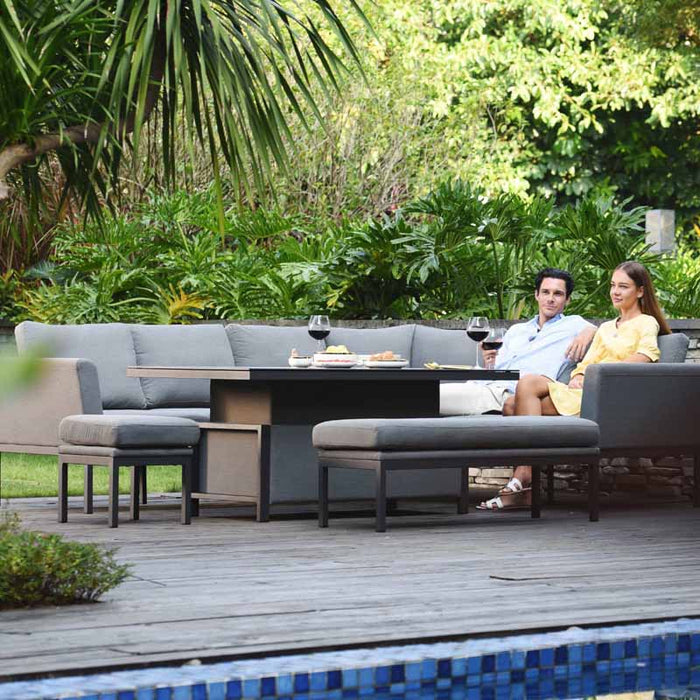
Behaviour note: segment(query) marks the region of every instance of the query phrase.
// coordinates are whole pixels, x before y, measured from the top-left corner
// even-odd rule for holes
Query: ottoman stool
[[[313,445],[319,449],[319,527],[328,527],[328,473],[330,468],[363,469],[373,473],[376,485],[376,531],[383,532],[386,528],[387,474],[392,471],[458,468],[462,470],[458,512],[467,513],[468,467],[533,465],[533,472],[531,513],[534,518],[540,517],[540,467],[555,464],[586,464],[589,471],[589,513],[591,522],[598,519],[598,492],[599,426],[593,421],[571,417],[487,416],[459,417],[437,418],[381,419],[359,419],[328,421],[317,425],[313,431]]]
[[[182,467],[182,491],[181,524],[190,524],[192,512],[192,476],[195,448],[199,441],[200,433],[198,425],[192,420],[174,417],[133,415],[75,415],[64,418],[59,425],[58,478],[58,522],[67,522],[67,481],[69,464],[108,466],[109,470],[108,518],[110,527],[118,527],[119,466],[132,466],[130,514],[133,520],[139,520],[139,486],[141,471],[152,465],[178,465]]]

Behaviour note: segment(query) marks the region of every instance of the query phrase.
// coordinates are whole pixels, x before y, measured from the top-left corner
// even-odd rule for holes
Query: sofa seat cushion
[[[129,325],[119,323],[72,325],[59,326],[26,321],[19,324],[15,331],[19,352],[40,351],[48,357],[67,358],[81,358],[91,360],[97,369],[102,404],[104,408],[124,408],[141,409],[146,408],[146,400],[138,378],[126,377],[126,366],[136,365],[136,355]]]
[[[542,417],[518,416],[505,418],[498,416],[480,416],[470,417],[457,416],[440,418],[383,419],[357,419],[330,421],[319,424],[313,429],[313,443],[315,447],[327,450],[346,449],[389,451],[425,450],[429,451],[452,450],[542,448],[597,447],[599,438],[599,427],[594,421],[573,417]]]
[[[300,355],[311,355],[316,351],[317,343],[310,337],[306,326],[279,326],[231,324],[226,327],[226,332],[237,365],[247,367],[286,367],[292,349],[296,349]]]
[[[216,324],[199,324],[183,326],[173,326],[135,325],[131,326],[136,356],[137,366],[188,366],[229,367],[234,366],[235,362],[223,326]],[[166,407],[208,406],[210,398],[210,382],[206,379],[181,379],[141,378],[141,384],[146,400],[146,407],[150,409]]]
[[[469,338],[464,330],[442,329],[418,324],[415,328],[411,356],[411,367],[422,368],[426,362],[436,362],[440,364],[467,365],[475,365],[477,344]]]
[[[127,415],[116,416],[104,415],[80,415],[68,416],[61,421],[59,428],[59,440],[64,444],[121,448],[173,448],[193,446],[199,442],[200,429],[193,421],[183,418],[159,416]]]
[[[124,415],[161,416],[186,418],[199,423],[205,423],[210,421],[210,409],[207,407],[179,407],[175,408],[157,408],[142,410],[119,409],[113,410],[108,410],[104,412],[107,415]]]

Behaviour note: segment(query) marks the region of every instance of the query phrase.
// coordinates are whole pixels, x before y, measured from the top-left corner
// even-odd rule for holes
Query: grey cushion
[[[146,408],[146,400],[138,379],[126,376],[126,366],[136,365],[136,356],[129,326],[125,324],[113,323],[57,326],[25,321],[18,325],[15,331],[18,349],[22,353],[32,350],[41,350],[47,357],[74,358],[82,358],[91,360],[97,368],[102,404],[104,408]]]
[[[684,333],[672,333],[671,335],[658,336],[658,342],[660,353],[660,357],[659,362],[666,363],[681,363],[685,362],[689,342],[689,338]]]
[[[456,450],[497,448],[501,449],[551,447],[594,447],[598,444],[599,434],[598,425],[590,420],[566,417],[518,416],[505,418],[498,416],[466,417],[458,416],[441,418],[386,419],[358,419],[329,421],[315,426],[313,433],[313,443],[315,447],[325,449],[394,450]]]
[[[475,364],[477,344],[466,335],[465,330],[448,330],[417,324],[415,328],[412,346],[411,359],[411,366],[421,368],[426,362],[433,361],[442,364],[471,365]]]
[[[249,367],[253,366],[288,366],[288,359],[293,348],[297,349],[300,355],[310,355],[314,353],[317,347],[316,342],[308,334],[306,326],[279,326],[231,324],[226,327],[229,342],[237,365]]]
[[[138,447],[151,448],[187,447],[198,443],[200,431],[196,423],[187,419],[170,417],[136,415],[132,416],[98,415],[74,415],[62,419],[59,428],[59,437],[61,442],[65,444],[126,448],[134,448]]]
[[[123,409],[114,409],[105,411],[105,415],[133,415],[177,417],[185,418],[199,422],[210,422],[210,409],[207,407],[177,407],[175,408],[156,408],[143,410]]]
[[[172,457],[173,459],[185,456],[190,456],[194,453],[192,447],[150,449],[141,447],[127,448],[65,444],[61,444],[58,448],[59,454],[66,455],[75,455],[91,457],[97,456],[110,457],[122,457],[155,458]]]
[[[216,324],[199,324],[183,326],[159,326],[135,325],[131,327],[136,355],[136,363],[140,366],[189,366],[230,367],[234,365],[234,359],[223,326]],[[205,406],[209,404],[210,396],[210,382],[206,379],[175,379],[141,378],[141,384],[148,408],[190,406]]]
[[[390,350],[410,360],[415,326],[409,324],[386,328],[362,329],[337,327],[332,329],[327,340],[329,345],[336,345],[343,344],[351,351],[360,354],[370,354]]]

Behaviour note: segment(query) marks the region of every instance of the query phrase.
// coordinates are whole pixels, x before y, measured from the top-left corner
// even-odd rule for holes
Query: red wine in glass
[[[309,329],[308,332],[310,336],[314,339],[318,341],[323,340],[330,334],[330,330],[317,329]]]
[[[473,328],[468,328],[467,333],[468,337],[477,343],[484,340],[489,334],[488,329],[484,330],[485,329]]]
[[[318,352],[323,352],[325,349],[325,345],[322,341],[329,335],[331,327],[328,316],[322,315],[315,315],[310,318],[308,325],[308,332],[311,337],[317,341],[318,345]]]
[[[496,340],[498,339],[490,339],[488,340],[484,340],[482,346],[483,350],[500,350],[503,344],[503,339]]]

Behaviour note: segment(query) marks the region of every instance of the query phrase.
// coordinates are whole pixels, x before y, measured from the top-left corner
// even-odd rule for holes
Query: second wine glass
[[[318,352],[323,352],[325,349],[324,339],[329,335],[331,327],[330,324],[329,317],[324,315],[314,315],[310,317],[308,325],[308,332],[311,337],[318,342]]]
[[[478,343],[486,339],[490,331],[488,318],[484,317],[471,317],[467,326],[466,332],[469,338],[473,340],[477,344],[476,353],[476,360],[475,369],[481,369],[479,362],[479,354]]]

